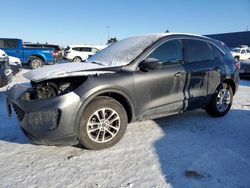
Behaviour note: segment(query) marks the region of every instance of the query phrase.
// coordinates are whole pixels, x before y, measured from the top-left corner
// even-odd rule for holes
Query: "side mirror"
[[[139,68],[144,71],[154,70],[158,70],[161,69],[162,65],[162,62],[160,60],[153,58],[147,58],[145,59],[140,63]]]

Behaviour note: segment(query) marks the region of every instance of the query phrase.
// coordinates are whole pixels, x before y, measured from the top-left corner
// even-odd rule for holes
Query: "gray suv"
[[[35,143],[50,145],[67,144],[82,144],[85,148],[97,150],[113,146],[121,139],[125,132],[128,123],[138,120],[149,119],[183,113],[184,111],[202,108],[212,116],[217,117],[223,116],[229,111],[233,101],[233,97],[237,90],[239,81],[239,63],[235,62],[227,46],[223,43],[206,37],[188,34],[166,33],[162,34],[152,34],[133,37],[122,40],[112,45],[89,58],[85,63],[60,64],[31,71],[24,75],[31,82],[15,85],[7,91],[7,104],[9,113],[14,109],[23,132]]]

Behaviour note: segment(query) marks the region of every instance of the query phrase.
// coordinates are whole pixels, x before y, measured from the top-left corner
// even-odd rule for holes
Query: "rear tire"
[[[82,115],[80,123],[79,138],[81,144],[86,148],[92,150],[98,150],[108,148],[114,145],[119,142],[125,133],[127,126],[127,116],[126,112],[124,108],[120,103],[113,99],[109,97],[100,96],[95,99],[87,106]]]
[[[30,56],[29,64],[31,69],[36,69],[42,67],[43,67],[44,63],[42,59],[38,57],[32,56],[31,58]]]
[[[221,83],[223,84],[220,84],[213,95],[211,104],[206,108],[206,112],[212,116],[215,117],[220,117],[225,115],[230,109],[232,104],[233,98],[233,94],[231,86],[225,83]]]

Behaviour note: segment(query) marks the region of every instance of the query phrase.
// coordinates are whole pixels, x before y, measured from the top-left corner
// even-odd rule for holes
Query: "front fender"
[[[136,113],[135,104],[134,102],[124,88],[118,87],[114,88],[114,84],[113,87],[110,85],[105,85],[103,86],[99,86],[90,90],[84,94],[81,98],[82,103],[77,113],[74,125],[75,125],[74,129],[77,133],[78,132],[81,118],[82,114],[86,108],[89,103],[96,97],[107,93],[113,93],[118,94],[125,98],[131,109],[132,121],[134,120],[136,115],[134,114]],[[79,93],[78,94],[79,96]]]

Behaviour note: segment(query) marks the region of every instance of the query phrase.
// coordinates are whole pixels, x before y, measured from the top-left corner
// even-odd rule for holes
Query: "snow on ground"
[[[184,188],[219,187],[227,188],[250,187],[250,80],[242,80],[231,111],[223,118],[213,118],[209,116],[202,110],[198,110],[178,115],[150,121],[137,122],[129,125],[126,133],[121,142],[109,149],[98,151],[91,151],[69,146],[63,147],[32,145],[19,129],[15,116],[8,118],[5,109],[5,88],[0,88],[0,187],[84,187],[91,188],[102,187],[140,188],[155,187]],[[25,70],[15,77],[14,82],[23,81],[22,75]]]

